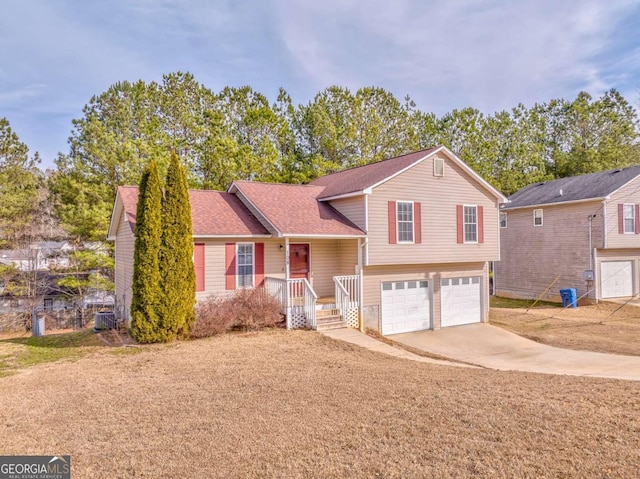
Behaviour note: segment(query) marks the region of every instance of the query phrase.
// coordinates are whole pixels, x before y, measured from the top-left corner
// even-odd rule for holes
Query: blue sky
[[[66,152],[72,119],[81,117],[83,106],[118,80],[160,80],[164,72],[191,71],[198,81],[217,92],[225,86],[249,85],[274,100],[281,85],[289,92],[295,103],[307,103],[317,92],[332,84],[356,89],[362,86],[379,86],[391,91],[400,99],[409,94],[421,110],[442,114],[455,108],[474,107],[486,113],[561,97],[572,99],[582,89],[597,97],[610,88],[617,88],[636,108],[640,102],[640,0],[337,0],[98,0],[5,0],[0,18],[0,117],[7,117],[19,137],[42,156],[44,167],[51,166],[58,152]]]

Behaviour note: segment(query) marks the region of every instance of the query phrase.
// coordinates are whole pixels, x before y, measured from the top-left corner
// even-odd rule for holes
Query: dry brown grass
[[[365,477],[510,478],[517,477],[636,478],[640,469],[640,383],[445,367],[395,359],[312,333],[277,331],[226,335],[167,346],[145,346],[140,354],[122,356],[99,352],[70,363],[41,364],[0,380],[0,448],[3,454],[71,454],[74,478],[155,477],[301,477]]]
[[[640,355],[640,307],[628,305],[624,306],[608,303],[574,308],[560,308],[549,306],[537,307],[528,311],[521,308],[492,308],[490,314],[490,324],[501,327],[533,340],[554,346],[573,349],[630,355]]]

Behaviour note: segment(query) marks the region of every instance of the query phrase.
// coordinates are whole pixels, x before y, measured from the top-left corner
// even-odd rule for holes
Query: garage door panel
[[[601,297],[606,298],[625,297],[633,295],[633,261],[604,261],[600,263],[601,276],[600,280],[601,284]]]
[[[382,282],[382,334],[394,334],[429,329],[431,324],[428,281],[410,281]]]
[[[480,286],[481,282],[479,277],[465,277],[459,278],[443,279],[441,283],[441,327],[446,327],[481,322],[481,290]]]

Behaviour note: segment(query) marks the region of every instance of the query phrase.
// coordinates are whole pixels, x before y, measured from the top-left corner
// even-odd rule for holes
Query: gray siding
[[[589,202],[561,205],[552,205],[543,207],[543,226],[533,226],[533,208],[525,208],[507,211],[507,228],[501,229],[501,260],[494,265],[495,271],[494,279],[497,295],[517,298],[534,299],[541,295],[559,275],[558,280],[542,298],[549,300],[560,301],[559,289],[572,287],[577,289],[579,297],[587,294],[587,285],[583,278],[584,271],[590,268],[589,231],[588,215],[593,214],[597,215],[592,224],[592,249],[603,245],[603,217],[600,201]],[[595,299],[595,291],[585,297]]]

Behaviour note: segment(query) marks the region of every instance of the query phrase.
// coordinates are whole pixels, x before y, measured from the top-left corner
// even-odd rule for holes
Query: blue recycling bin
[[[560,289],[560,293],[562,300],[563,307],[567,307],[576,308],[577,306],[577,292],[576,288],[563,288],[565,289]]]

